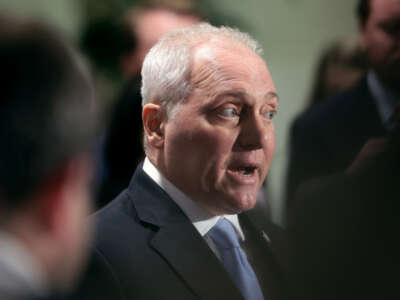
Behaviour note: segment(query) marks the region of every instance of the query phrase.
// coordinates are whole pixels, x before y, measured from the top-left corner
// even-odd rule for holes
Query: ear
[[[365,50],[366,48],[365,34],[365,30],[366,24],[360,22],[358,23],[359,35],[359,44],[362,50]]]
[[[37,203],[36,207],[38,220],[41,225],[42,229],[48,232],[54,231],[55,224],[63,220],[62,214],[62,210],[64,206],[64,199],[63,195],[64,187],[66,179],[66,171],[64,166],[53,173],[52,177],[45,181],[36,195]]]
[[[158,148],[162,148],[164,143],[164,137],[165,119],[164,113],[160,105],[153,103],[147,103],[143,108],[142,116],[143,122],[143,126],[144,130],[148,143],[154,147]]]
[[[91,177],[91,166],[87,157],[83,157],[74,159],[64,164],[57,170],[52,175],[42,186],[42,188],[38,191],[37,196],[38,203],[37,208],[37,215],[43,230],[45,230],[55,236],[61,237],[66,234],[68,222],[71,222],[72,208],[76,201],[80,201],[78,192],[76,192],[81,186],[88,185]]]

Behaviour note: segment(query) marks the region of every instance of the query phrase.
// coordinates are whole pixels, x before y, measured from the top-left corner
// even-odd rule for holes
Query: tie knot
[[[230,222],[224,218],[220,218],[218,221],[209,232],[208,234],[212,239],[215,243],[219,249],[228,249],[240,247],[236,231]]]

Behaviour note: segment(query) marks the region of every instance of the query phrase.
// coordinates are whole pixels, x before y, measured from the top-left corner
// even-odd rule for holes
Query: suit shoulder
[[[135,256],[131,257],[131,261],[140,260],[141,253],[145,250],[142,248],[138,248],[137,245],[147,245],[148,240],[154,233],[154,228],[140,221],[132,199],[128,191],[124,191],[108,205],[92,216],[95,227],[95,231],[93,245],[101,254],[115,266],[117,261],[122,267],[124,264],[124,258],[135,252]]]
[[[93,248],[92,254],[88,266],[85,271],[83,279],[71,299],[110,299],[123,300],[124,298],[120,281],[114,271],[112,265],[98,248]]]
[[[313,106],[302,113],[296,118],[292,125],[291,129],[292,133],[301,132],[306,132],[309,130],[324,130],[324,127],[327,127],[339,121],[353,120],[354,116],[353,113],[359,109],[361,103],[368,103],[372,100],[366,84],[363,79],[358,85],[353,88],[328,98],[322,102]]]
[[[105,229],[105,227],[114,227],[115,225],[122,224],[126,222],[134,222],[136,218],[136,213],[130,197],[128,190],[124,190],[114,199],[108,204],[104,207],[93,214],[91,218],[96,225],[100,229]],[[116,219],[119,222],[115,222]]]

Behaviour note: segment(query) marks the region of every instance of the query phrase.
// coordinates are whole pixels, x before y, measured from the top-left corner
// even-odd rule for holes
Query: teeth
[[[246,175],[251,175],[253,172],[255,168],[253,167],[240,167],[239,169],[238,167],[238,172],[243,174]]]

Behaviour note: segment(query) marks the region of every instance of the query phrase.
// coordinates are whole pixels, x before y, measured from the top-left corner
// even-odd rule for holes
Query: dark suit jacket
[[[85,300],[79,297],[80,298],[78,298],[74,296],[70,295],[49,295],[49,296],[37,298],[30,298],[18,299],[21,300]]]
[[[398,285],[398,274],[400,267],[400,245],[399,241],[400,229],[400,136],[392,136],[385,151],[366,161],[363,168],[352,174],[339,173],[322,178],[314,179],[300,187],[289,223],[289,229],[292,236],[292,247],[291,274],[292,290],[295,295],[294,299],[302,300],[333,299],[350,300],[400,299],[400,291]]]
[[[224,268],[186,216],[175,203],[139,166],[128,189],[124,191],[107,206],[94,215],[97,226],[97,233],[92,261],[78,294],[83,299],[93,300],[110,299],[116,300],[141,299],[186,299],[228,300],[242,299],[240,293],[228,276]],[[249,239],[249,247],[257,243],[257,249],[249,254],[249,260],[255,261],[256,272],[261,270],[262,278],[260,278],[266,300],[282,299],[284,290],[284,276],[282,270],[283,247],[279,230],[269,224],[265,230],[271,240],[268,244],[263,237],[261,232],[254,229],[249,217],[244,217],[245,233]]]
[[[369,138],[384,136],[386,132],[379,116],[375,102],[368,88],[366,78],[363,78],[357,86],[345,92],[332,97],[308,110],[297,118],[292,126],[290,137],[290,158],[287,179],[287,203],[290,207],[295,192],[299,184],[312,178],[326,175],[345,170],[354,159],[362,147]]]

